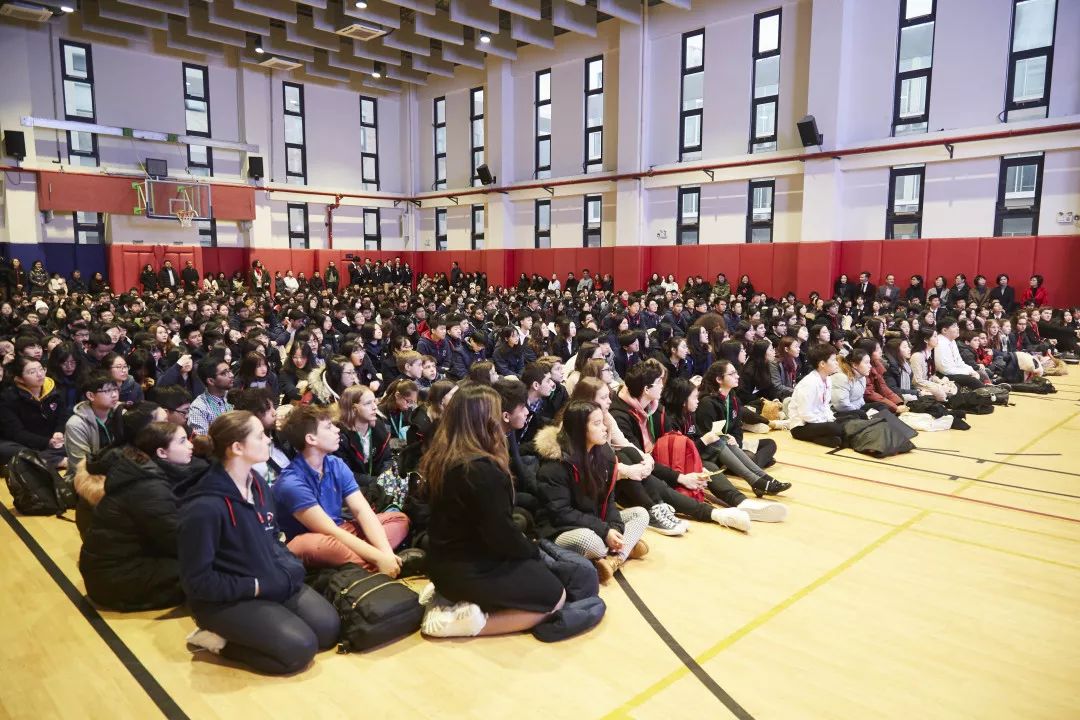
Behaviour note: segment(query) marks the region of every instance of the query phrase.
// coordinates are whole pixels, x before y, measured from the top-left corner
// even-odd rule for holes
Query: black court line
[[[0,503],[0,514],[38,561],[42,567],[88,622],[168,720],[190,720],[186,714],[159,683],[86,598],[78,590],[64,574],[36,540],[7,508]]]
[[[865,462],[898,470],[910,470],[947,477],[950,480],[968,480],[979,483],[1027,491],[1039,494],[1056,496],[1080,500],[1080,495],[1066,493],[988,480],[945,472],[903,465],[897,465],[877,460],[861,457],[857,455],[839,455],[839,448],[826,453],[829,455],[833,455],[842,459],[847,459]],[[1044,469],[1021,466],[1033,470],[1041,470],[1045,472],[1058,472]],[[1001,461],[990,460],[987,462],[998,463]]]
[[[615,579],[639,612],[650,626],[665,643],[673,653],[730,712],[741,720],[754,720],[753,716],[728,694],[697,662],[678,642],[664,626],[630,584],[621,571],[615,573]]]
[[[944,454],[948,452],[950,457],[954,457],[968,459],[977,461],[977,464],[988,463],[1022,468],[1031,470],[1071,476],[1080,477],[1080,473],[1030,466],[1025,464],[1013,463],[1001,460],[964,455],[957,452],[945,451],[933,449],[919,448],[915,447],[915,451],[920,452],[939,454]],[[994,453],[998,455],[1013,456],[1024,456],[1059,457],[1061,454],[1051,453],[1040,454],[1038,453],[1022,454],[1004,453]]]

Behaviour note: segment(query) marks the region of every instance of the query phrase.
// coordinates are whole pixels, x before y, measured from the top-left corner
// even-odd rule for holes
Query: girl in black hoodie
[[[280,543],[273,501],[268,487],[251,466],[269,459],[270,442],[260,421],[249,411],[230,411],[218,417],[209,428],[215,462],[205,474],[180,490],[184,496],[180,512],[179,537],[180,580],[199,628],[188,637],[189,643],[269,674],[290,674],[306,668],[318,650],[333,647],[339,633],[339,617],[329,602],[303,583],[304,565]]]

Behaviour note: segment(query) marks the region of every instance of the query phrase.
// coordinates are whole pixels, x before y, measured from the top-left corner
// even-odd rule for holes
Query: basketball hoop
[[[194,219],[197,215],[196,211],[190,208],[186,208],[175,211],[175,215],[182,227],[191,227]]]

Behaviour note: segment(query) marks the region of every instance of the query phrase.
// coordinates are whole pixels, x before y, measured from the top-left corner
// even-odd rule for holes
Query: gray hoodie
[[[65,449],[68,461],[69,472],[74,473],[80,461],[101,449],[99,422],[91,407],[89,402],[84,400],[78,403],[74,408],[73,413],[66,423],[64,432],[65,440]],[[115,415],[111,415],[105,422],[105,427],[110,436],[115,437],[118,431]]]

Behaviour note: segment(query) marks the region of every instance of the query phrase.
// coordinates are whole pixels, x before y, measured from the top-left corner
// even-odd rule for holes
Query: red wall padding
[[[976,274],[985,274],[992,285],[997,274],[1007,272],[1019,296],[1032,272],[1043,274],[1051,302],[1057,305],[1080,305],[1080,284],[1075,277],[1080,267],[1080,236],[1048,236],[1015,238],[981,238],[816,242],[763,245],[732,244],[693,246],[629,246],[625,247],[424,252],[219,248],[128,245],[107,245],[109,274],[116,290],[136,288],[141,267],[149,261],[156,269],[168,258],[180,269],[191,258],[201,273],[223,271],[229,276],[237,269],[247,271],[252,260],[260,259],[269,271],[322,272],[333,258],[347,283],[346,254],[386,261],[399,257],[410,264],[418,277],[421,273],[448,272],[456,259],[464,272],[485,271],[491,285],[515,284],[519,273],[550,275],[555,271],[563,281],[567,272],[589,268],[595,276],[611,272],[620,288],[643,288],[650,273],[675,274],[681,284],[690,275],[701,275],[711,282],[723,271],[734,287],[742,273],[748,274],[756,288],[775,296],[794,290],[804,300],[813,289],[827,297],[838,274],[846,271],[854,281],[860,271],[869,271],[877,285],[891,272],[900,288],[906,288],[911,274],[921,274],[930,284],[936,274],[946,275],[950,283],[957,272],[967,273],[970,284]]]
[[[138,179],[130,177],[116,177],[53,172],[40,172],[38,179],[38,210],[51,210],[55,212],[100,212],[123,215],[134,215],[134,209],[138,205],[137,192],[131,185]],[[255,191],[253,187],[213,185],[211,197],[214,217],[223,220],[255,220]]]

